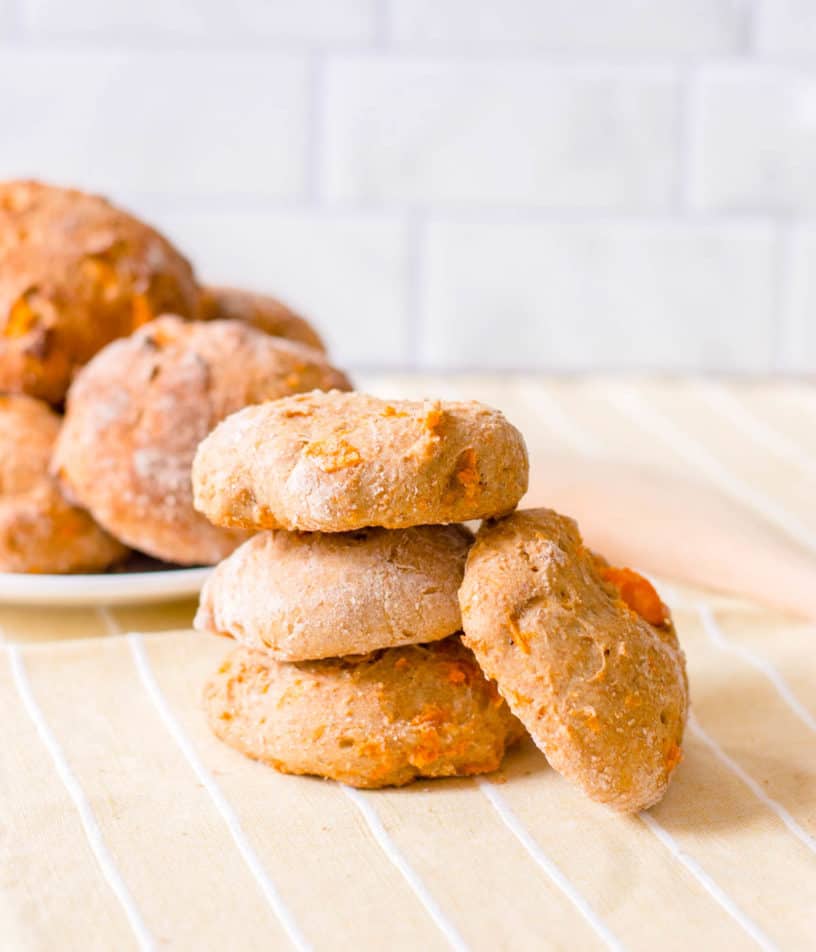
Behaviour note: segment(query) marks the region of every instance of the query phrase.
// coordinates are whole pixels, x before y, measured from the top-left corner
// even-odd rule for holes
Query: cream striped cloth
[[[816,633],[813,626],[737,600],[668,583],[661,591],[672,607],[688,658],[693,704],[684,760],[666,800],[647,814],[625,819],[580,797],[529,744],[510,756],[500,775],[479,780],[441,781],[397,790],[357,792],[321,780],[285,777],[237,755],[210,736],[199,706],[201,687],[229,646],[222,640],[190,633],[191,603],[134,608],[55,610],[0,608],[4,648],[0,653],[0,948],[34,950],[415,949],[816,949]],[[526,432],[534,460],[563,447],[595,457],[621,453],[702,476],[816,552],[816,395],[803,384],[715,385],[594,380],[382,378],[366,380],[369,389],[391,396],[422,394],[477,397],[500,407]]]

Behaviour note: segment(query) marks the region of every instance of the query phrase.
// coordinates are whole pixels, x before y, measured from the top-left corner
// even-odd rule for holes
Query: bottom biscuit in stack
[[[461,617],[457,599],[472,534],[461,525],[416,527],[402,530],[371,529],[333,534],[269,531],[255,536],[219,565],[203,591],[195,627],[233,636],[240,642],[205,688],[205,703],[211,727],[220,738],[243,753],[288,773],[320,775],[359,787],[403,785],[419,777],[465,776],[497,770],[507,747],[525,732],[459,637]]]
[[[419,777],[467,776],[498,770],[507,746],[524,736],[524,729],[456,635],[438,642],[379,650],[363,655],[304,662],[277,662],[266,653],[241,646],[232,652],[205,688],[205,703],[210,724],[217,736],[246,755],[269,764],[286,773],[319,775],[361,788],[404,785]]]

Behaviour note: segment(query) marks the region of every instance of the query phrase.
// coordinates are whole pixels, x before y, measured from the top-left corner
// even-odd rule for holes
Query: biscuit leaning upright
[[[219,526],[271,530],[257,534],[218,567],[203,591],[195,627],[231,635],[240,643],[206,687],[205,702],[212,730],[230,745],[285,772],[316,774],[366,788],[404,784],[418,777],[465,776],[497,769],[508,746],[523,735],[523,729],[461,641],[458,592],[472,535],[458,520],[506,512],[515,506],[527,486],[527,457],[522,436],[496,411],[477,403],[387,402],[361,394],[333,392],[265,403],[253,414],[235,413],[200,445],[194,468],[195,504]]]
[[[629,570],[611,568],[584,546],[575,521],[546,509],[520,511],[483,525],[470,552],[460,595],[465,641],[554,768],[578,784],[590,797],[625,813],[648,808],[663,796],[680,757],[688,706],[688,689],[684,659],[670,615],[649,582]]]

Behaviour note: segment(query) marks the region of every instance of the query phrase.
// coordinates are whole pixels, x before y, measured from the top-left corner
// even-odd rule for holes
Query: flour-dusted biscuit
[[[685,663],[669,613],[649,583],[629,570],[611,569],[584,547],[575,522],[548,509],[525,510],[483,525],[470,552],[460,596],[466,643],[555,769],[580,785],[589,796],[623,812],[648,808],[663,796],[679,759],[689,700]]]
[[[307,393],[239,412],[220,425],[200,446],[194,465],[195,506],[219,526],[338,532],[373,526],[397,529],[416,525],[454,523],[512,511],[528,486],[528,457],[522,436],[500,412],[476,402],[388,401],[359,393]]]
[[[194,627],[229,635],[248,646],[266,650],[279,661],[301,661],[368,652],[377,649],[439,640],[462,629],[457,595],[472,534],[460,525],[387,530],[373,527],[350,533],[292,533],[274,529],[254,536],[218,566],[204,587]]]
[[[158,232],[97,196],[27,181],[0,183],[0,389],[10,392],[26,392],[55,404],[62,401],[74,371],[114,338],[126,336],[164,311],[195,317],[198,309],[198,291],[190,263]]]
[[[202,288],[200,303],[201,317],[206,320],[217,319],[231,319],[243,321],[271,335],[295,341],[325,352],[325,345],[320,336],[307,320],[295,312],[280,300],[268,295],[227,287],[210,287]]]
[[[167,315],[145,326],[129,338],[111,343],[80,372],[69,393],[65,418],[52,465],[69,497],[89,510],[101,525],[134,548],[164,560],[186,564],[208,564],[221,560],[247,536],[212,526],[193,509],[190,470],[197,445],[219,421],[244,405],[318,387],[349,387],[344,375],[330,366],[319,352],[272,336],[235,321],[189,322]]]
[[[362,656],[293,663],[278,663],[266,653],[241,646],[232,652],[205,688],[205,705],[211,727],[217,736],[243,753],[288,773],[318,775],[358,787],[400,786],[418,777],[466,776],[494,771],[500,766],[506,747],[523,735],[523,729],[457,636],[425,646],[391,648]]]
[[[60,417],[43,402],[24,395],[0,396],[0,571],[27,573],[99,572],[126,557],[127,549],[101,529],[86,512],[68,503],[48,470],[52,450],[60,428]]]

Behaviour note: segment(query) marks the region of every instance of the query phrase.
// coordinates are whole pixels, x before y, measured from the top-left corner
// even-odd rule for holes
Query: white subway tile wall
[[[513,368],[523,353],[528,361],[577,370],[587,367],[635,369],[652,364],[682,370],[710,370],[726,366],[762,372],[773,349],[773,227],[745,221],[738,224],[646,223],[636,222],[545,224],[534,223],[432,224],[428,238],[428,278],[422,338],[422,357],[434,366],[471,367],[488,348],[495,367]]]
[[[231,0],[0,0],[0,177],[35,176],[101,190],[167,230],[193,259],[203,279],[274,291],[315,319],[341,361],[353,367],[513,368],[571,372],[594,369],[802,373],[816,370],[816,0]]]

